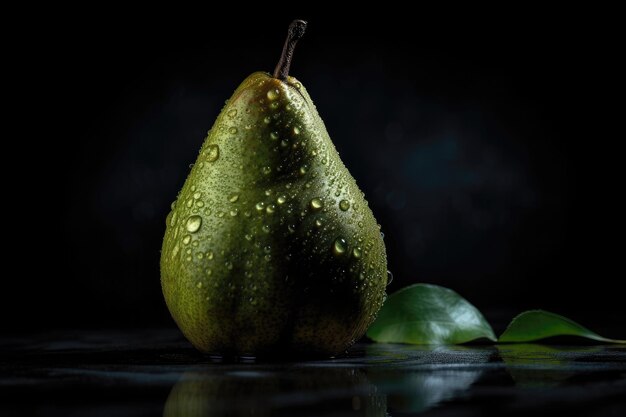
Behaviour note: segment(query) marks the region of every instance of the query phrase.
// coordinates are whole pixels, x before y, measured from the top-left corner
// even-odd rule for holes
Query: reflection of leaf
[[[379,313],[377,320],[372,324],[367,333],[368,337],[377,342],[421,344],[451,344],[464,343],[480,338],[487,338],[495,342],[496,338],[491,327],[480,312],[466,300],[453,291],[436,285],[416,284],[400,290],[389,297]]]
[[[577,362],[577,358],[583,355],[599,352],[601,348],[595,347],[579,347],[557,348],[534,344],[507,344],[497,346],[499,353],[510,375],[520,387],[544,387],[555,386],[578,373],[573,367]]]
[[[626,343],[626,340],[616,340],[603,337],[571,320],[565,317],[549,312],[541,310],[530,310],[522,313],[514,318],[502,335],[501,335],[498,342],[523,342],[532,341],[555,336],[577,336],[608,343]]]
[[[444,401],[453,399],[464,393],[479,377],[484,371],[476,369],[467,369],[465,370],[456,370],[418,371],[404,372],[398,375],[394,385],[394,389],[388,389],[387,402],[390,412],[416,413],[422,412],[435,406]]]
[[[404,413],[419,413],[434,407],[440,403],[459,397],[483,374],[485,368],[479,368],[474,365],[488,362],[494,348],[469,348],[460,346],[442,347],[404,347],[400,345],[392,345],[389,354],[397,350],[408,354],[403,360],[395,361],[395,355],[393,361],[381,367],[373,367],[368,370],[368,376],[387,397],[387,404],[391,413],[397,412]],[[367,350],[368,356],[386,354],[379,347],[384,345],[373,345]],[[473,364],[471,368],[441,368],[442,364],[448,367],[452,364],[460,367],[469,363]]]

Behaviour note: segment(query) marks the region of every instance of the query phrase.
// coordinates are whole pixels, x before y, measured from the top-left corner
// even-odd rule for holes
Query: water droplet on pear
[[[202,224],[202,217],[201,217],[197,215],[192,215],[187,219],[186,226],[186,230],[191,233],[193,233],[197,232],[200,228]]]

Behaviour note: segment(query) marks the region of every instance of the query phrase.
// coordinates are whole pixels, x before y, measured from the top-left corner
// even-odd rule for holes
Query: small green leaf
[[[455,344],[468,342],[483,337],[493,341],[497,340],[490,325],[479,311],[466,300],[453,291],[439,286],[426,284],[416,284],[404,288],[389,296],[379,313],[378,317],[368,330],[367,336],[376,342],[389,343],[430,344]]]
[[[499,337],[499,342],[527,342],[555,336],[578,336],[602,342],[613,343],[626,343],[626,340],[616,340],[603,337],[592,331],[565,317],[549,312],[541,310],[532,310],[521,313],[513,319],[503,334]]]

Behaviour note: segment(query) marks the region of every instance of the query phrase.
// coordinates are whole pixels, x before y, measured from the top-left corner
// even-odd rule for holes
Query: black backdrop
[[[367,197],[385,235],[390,268],[395,277],[390,292],[414,282],[430,282],[456,289],[500,325],[522,309],[539,307],[568,315],[598,329],[626,318],[617,286],[623,275],[620,156],[615,147],[623,134],[600,132],[611,118],[619,119],[619,107],[609,104],[622,86],[617,81],[618,69],[609,63],[610,37],[599,43],[592,16],[578,15],[579,21],[543,11],[488,11],[471,14],[425,11],[412,16],[399,10],[359,19],[308,11],[300,14],[277,9],[247,17],[203,15],[200,10],[162,10],[156,15],[130,14],[115,10],[86,13],[80,18],[46,23],[35,49],[19,51],[28,73],[15,82],[24,119],[24,159],[18,153],[4,156],[26,161],[29,172],[39,172],[35,184],[20,186],[8,222],[20,244],[9,260],[19,263],[18,273],[5,276],[9,291],[4,293],[4,326],[14,331],[83,327],[173,326],[159,291],[159,253],[166,214],[220,108],[238,84],[252,71],[274,69],[291,18],[307,18],[310,28],[296,51],[292,72],[309,90],[343,159]]]

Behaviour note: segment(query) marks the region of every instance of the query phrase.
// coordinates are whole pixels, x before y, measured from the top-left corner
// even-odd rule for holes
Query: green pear
[[[266,355],[280,352],[331,355],[339,354],[361,337],[374,319],[386,296],[387,265],[385,248],[378,225],[361,191],[341,160],[307,91],[300,82],[287,74],[295,45],[304,32],[305,21],[293,21],[281,58],[274,75],[257,71],[243,81],[225,105],[204,141],[197,158],[168,216],[161,257],[161,285],[168,308],[186,338],[200,351],[220,355]]]

